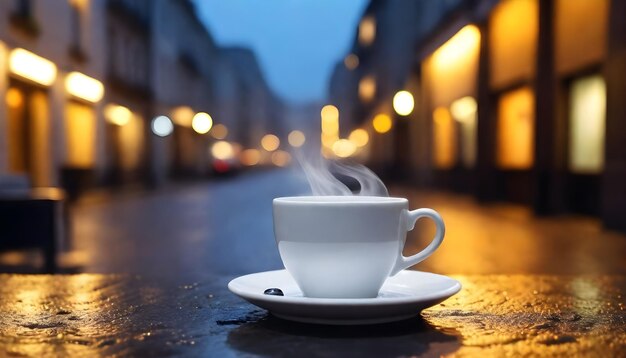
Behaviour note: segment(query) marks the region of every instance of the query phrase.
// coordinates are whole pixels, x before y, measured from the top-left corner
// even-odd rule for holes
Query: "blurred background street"
[[[281,267],[272,233],[271,198],[312,193],[297,159],[303,157],[368,166],[386,183],[392,195],[408,197],[412,207],[432,207],[441,212],[449,229],[444,247],[417,268],[445,273],[543,273],[566,274],[621,273],[625,272],[626,192],[626,136],[626,42],[623,0],[545,0],[347,1],[335,4],[304,1],[300,4],[172,0],[146,1],[114,0],[20,0],[0,2],[0,167],[0,270],[6,272],[77,272],[132,273],[180,278],[200,277],[203,272],[240,274]],[[432,233],[425,221],[409,237],[407,252],[415,252]]]
[[[201,281],[208,273],[229,276],[282,268],[273,235],[271,205],[272,198],[280,196],[305,195],[311,192],[305,177],[297,170],[281,169],[243,175],[233,179],[172,186],[157,193],[139,192],[122,194],[96,193],[85,197],[71,209],[72,236],[80,237],[62,257],[61,272],[132,273],[181,282]],[[391,186],[391,195],[408,197],[413,207],[433,207],[443,215],[448,228],[444,244],[433,256],[415,268],[422,270],[450,274],[626,274],[626,235],[604,230],[597,219],[572,215],[553,218],[536,218],[526,207],[516,204],[501,204],[481,205],[467,195],[419,191],[406,186]],[[431,222],[418,222],[415,232],[409,233],[405,256],[426,245],[435,230]],[[32,271],[32,260],[39,260],[36,252],[29,254],[0,254],[0,262],[10,262],[15,266],[3,266],[5,270]]]
[[[626,0],[0,0],[0,356],[64,357],[69,356],[263,356],[418,356],[626,356]],[[271,227],[273,197],[318,194],[320,187],[348,195],[361,195],[365,177],[378,184],[376,176],[385,184],[390,195],[408,198],[410,208],[431,207],[439,212],[447,225],[443,246],[414,269],[454,276],[464,287],[458,294],[401,322],[360,327],[331,327],[292,323],[275,317],[228,292],[227,283],[238,276],[283,268]],[[424,219],[408,234],[405,255],[420,251],[433,236],[434,224]]]

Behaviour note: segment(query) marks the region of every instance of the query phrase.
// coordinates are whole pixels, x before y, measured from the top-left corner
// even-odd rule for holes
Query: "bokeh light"
[[[161,115],[156,117],[152,120],[151,125],[152,132],[156,135],[160,137],[165,137],[169,135],[173,132],[174,127],[172,121],[166,116]]]
[[[376,115],[372,121],[372,124],[375,131],[379,133],[383,134],[389,131],[392,127],[392,121],[390,117],[386,114],[381,113],[381,114]]]
[[[354,143],[349,140],[345,139],[339,139],[334,143],[332,147],[333,153],[337,156],[341,158],[346,158],[352,156],[356,151],[357,147]]]
[[[303,132],[298,130],[294,130],[289,133],[288,137],[288,141],[290,145],[296,148],[300,147],[304,144],[306,140],[305,136]]]
[[[291,155],[287,152],[282,150],[278,150],[271,154],[271,160],[274,165],[281,167],[287,166],[291,161]]]
[[[17,48],[10,52],[9,61],[9,65],[11,72],[15,74],[37,83],[46,86],[52,85],[56,78],[57,72],[57,66],[52,62],[31,52],[21,48]]]
[[[275,151],[280,145],[280,139],[276,136],[272,134],[266,134],[261,140],[261,146],[267,151]]]
[[[132,117],[132,112],[127,108],[123,106],[115,104],[108,104],[104,110],[105,118],[111,123],[119,126],[123,126],[129,123]]]
[[[211,148],[211,154],[215,159],[222,160],[228,160],[233,158],[234,154],[234,150],[232,144],[226,141],[218,141],[213,144]]]
[[[373,76],[367,76],[363,77],[359,83],[358,92],[359,92],[359,96],[362,100],[366,102],[370,101],[374,98],[376,91],[376,81]]]
[[[212,128],[210,132],[210,134],[213,138],[218,139],[224,139],[226,138],[228,134],[228,130],[226,126],[222,124],[215,124]]]
[[[180,126],[187,127],[192,127],[192,121],[194,116],[194,112],[192,108],[188,106],[180,106],[173,109],[171,114],[171,118],[175,124]]]
[[[78,72],[70,72],[65,79],[65,86],[68,93],[74,96],[93,103],[100,101],[104,94],[104,85],[98,80]]]
[[[247,166],[251,166],[256,165],[260,162],[261,156],[261,154],[259,150],[255,149],[248,149],[243,151],[242,151],[240,155],[240,161],[243,165]]]
[[[356,69],[358,67],[359,63],[359,57],[356,55],[351,53],[344,58],[344,65],[345,65],[347,69],[352,70]]]
[[[369,140],[369,135],[367,131],[363,129],[359,128],[352,131],[349,136],[349,140],[353,143],[358,147],[361,147],[366,146]]]
[[[213,120],[210,115],[204,112],[199,112],[193,117],[192,122],[192,126],[193,130],[200,134],[206,134],[211,128],[213,124]]]
[[[11,108],[15,108],[20,107],[23,103],[24,99],[22,93],[16,88],[9,88],[6,93],[6,101],[7,105]]]
[[[399,91],[394,95],[393,102],[393,107],[397,114],[403,116],[407,116],[413,112],[414,106],[414,100],[413,96],[410,92],[406,91]]]

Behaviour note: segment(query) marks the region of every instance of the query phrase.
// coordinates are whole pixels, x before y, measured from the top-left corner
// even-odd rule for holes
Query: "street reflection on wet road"
[[[197,184],[189,187],[143,196],[113,198],[102,203],[78,205],[74,210],[74,247],[87,257],[83,270],[87,272],[116,273],[125,272],[183,278],[202,277],[202,273],[242,274],[282,268],[273,236],[271,202],[274,197],[305,194],[310,191],[304,178],[295,171],[281,170],[243,176],[230,181]],[[560,274],[626,273],[626,260],[622,257],[626,249],[626,236],[606,231],[591,217],[534,218],[525,207],[508,204],[477,205],[471,198],[453,194],[422,192],[406,187],[391,186],[390,195],[408,197],[411,208],[432,207],[442,214],[447,227],[444,243],[435,254],[416,267],[421,270],[443,273],[471,274],[478,273],[525,273]],[[414,231],[409,233],[405,254],[418,251],[433,235],[434,225],[427,220],[421,220]]]
[[[458,295],[422,313],[422,317],[395,323],[363,327],[333,327],[299,324],[277,319],[226,291],[227,282],[238,275],[282,267],[272,232],[271,199],[278,196],[306,194],[308,186],[301,176],[285,170],[257,173],[222,182],[206,183],[149,194],[108,198],[102,201],[85,202],[73,208],[75,248],[86,255],[83,271],[106,273],[50,276],[0,274],[0,355],[39,356],[237,356],[244,354],[263,356],[289,356],[306,351],[314,356],[343,356],[349,353],[388,356],[492,355],[617,356],[626,351],[626,269],[623,254],[626,250],[626,237],[602,230],[593,219],[576,217],[536,218],[521,206],[497,204],[482,206],[460,195],[420,192],[404,187],[390,187],[392,195],[409,197],[411,207],[432,207],[441,213],[447,225],[447,237],[438,252],[415,268],[455,275],[465,287]],[[409,235],[405,252],[409,254],[426,245],[433,232],[433,224],[424,219]]]
[[[482,356],[531,355],[554,356],[618,356],[626,350],[626,278],[622,276],[568,276],[482,275],[454,276],[465,286],[461,292],[443,303],[423,312],[422,317],[394,323],[369,326],[325,326],[296,323],[280,320],[246,303],[228,292],[225,286],[230,277],[208,277],[203,281],[172,286],[159,281],[124,275],[96,275],[92,274],[44,276],[4,274],[0,279],[0,355],[39,357],[86,356],[238,356],[242,354],[287,357],[306,352],[312,356],[339,357],[370,354],[377,356]]]

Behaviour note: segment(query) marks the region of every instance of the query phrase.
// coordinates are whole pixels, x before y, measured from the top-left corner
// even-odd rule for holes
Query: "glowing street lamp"
[[[291,146],[295,148],[301,147],[305,142],[306,140],[304,133],[298,130],[294,130],[289,133],[288,137],[288,141]]]
[[[11,72],[24,78],[45,86],[49,86],[53,84],[57,74],[57,66],[52,62],[31,52],[21,48],[16,48],[9,54],[9,67]]]
[[[392,121],[390,117],[387,115],[382,113],[377,115],[376,115],[372,121],[372,125],[374,129],[377,133],[379,133],[383,134],[389,131],[392,127]]]
[[[267,134],[262,138],[261,143],[262,147],[267,151],[269,152],[274,151],[280,146],[280,139],[276,136],[272,134]]]
[[[204,112],[199,112],[193,117],[192,122],[192,129],[200,134],[206,134],[211,128],[213,124],[213,121],[210,115]]]
[[[172,121],[166,116],[161,115],[156,117],[152,120],[151,125],[152,132],[156,135],[160,137],[165,137],[170,135],[173,131],[174,127]]]
[[[129,123],[132,118],[132,112],[126,107],[120,105],[114,104],[108,104],[104,109],[104,113],[107,120],[111,123],[120,126],[124,126]]]
[[[393,107],[397,114],[404,116],[408,116],[413,111],[414,107],[414,100],[413,96],[410,92],[406,91],[400,91],[395,94],[393,101]]]
[[[68,93],[74,96],[90,102],[95,103],[101,100],[104,94],[104,85],[98,80],[78,72],[70,72],[65,79],[65,86]]]

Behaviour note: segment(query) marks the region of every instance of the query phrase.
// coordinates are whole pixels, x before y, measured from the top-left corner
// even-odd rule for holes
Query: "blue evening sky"
[[[300,103],[323,100],[327,95],[328,84],[335,64],[345,56],[349,49],[356,31],[356,24],[367,4],[367,0],[195,0],[200,16],[207,25],[218,45],[250,47],[255,53],[270,87],[281,97],[292,102]]]

